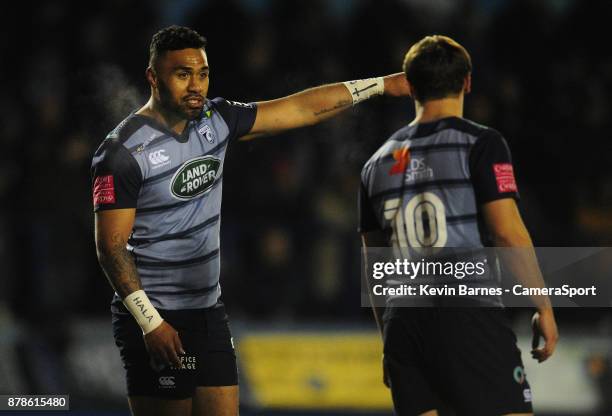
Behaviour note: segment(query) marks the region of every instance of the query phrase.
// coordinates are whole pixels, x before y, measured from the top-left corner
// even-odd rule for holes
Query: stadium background
[[[122,371],[112,341],[108,308],[112,291],[97,265],[93,240],[89,169],[92,153],[108,131],[149,96],[144,74],[151,35],[162,26],[175,23],[194,27],[207,37],[211,76],[210,97],[220,96],[244,102],[275,98],[318,84],[399,72],[404,53],[412,43],[428,33],[448,34],[466,46],[474,58],[473,93],[467,97],[466,116],[502,131],[512,148],[522,199],[521,208],[535,243],[541,246],[606,246],[612,239],[612,167],[611,160],[612,53],[604,38],[612,13],[611,1],[543,0],[378,0],[326,0],[114,1],[21,3],[3,11],[0,122],[0,393],[70,393],[74,410],[126,412]],[[359,307],[359,269],[356,197],[361,166],[386,137],[414,116],[411,101],[384,97],[369,101],[322,125],[234,146],[226,158],[222,237],[222,286],[241,358],[243,414],[312,414],[390,413],[388,394],[380,383],[380,348],[369,309]],[[610,362],[612,319],[609,310],[559,310],[561,342],[557,356],[544,365],[527,365],[539,414],[611,415],[612,411]],[[512,311],[526,362],[530,361],[526,310]]]

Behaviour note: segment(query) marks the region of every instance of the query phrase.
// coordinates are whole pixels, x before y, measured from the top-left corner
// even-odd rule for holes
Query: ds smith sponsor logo
[[[165,388],[175,388],[175,377],[173,376],[163,376],[158,378],[158,380],[160,387]]]
[[[176,198],[182,200],[188,200],[198,196],[210,190],[216,179],[221,163],[220,159],[210,156],[203,156],[185,162],[172,178],[170,185],[170,192]]]
[[[166,150],[162,149],[161,150],[157,150],[149,154],[149,160],[153,166],[153,169],[159,168],[163,166],[168,165],[170,162],[170,157],[165,155],[165,151]]]
[[[405,147],[394,150],[392,154],[393,157],[396,162],[391,168],[389,172],[390,175],[401,174],[405,171],[408,164],[410,160],[410,152],[408,147]]]
[[[411,158],[409,162],[408,168],[406,171],[406,176],[405,180],[408,182],[413,182],[419,180],[425,180],[432,179],[434,175],[433,169],[427,166],[424,159],[415,158]]]

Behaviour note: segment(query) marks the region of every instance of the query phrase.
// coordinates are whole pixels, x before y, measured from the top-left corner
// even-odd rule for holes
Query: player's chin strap
[[[383,77],[378,77],[376,78],[372,78],[357,80],[343,82],[343,83],[351,94],[353,105],[377,95],[384,95],[384,81]]]
[[[148,334],[157,328],[163,321],[159,313],[151,303],[144,290],[139,290],[130,294],[123,299],[123,302],[126,307],[134,317],[141,328],[144,334]]]

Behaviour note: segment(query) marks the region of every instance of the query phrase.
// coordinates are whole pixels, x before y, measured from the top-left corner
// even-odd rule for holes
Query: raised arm
[[[327,119],[360,102],[373,96],[385,94],[393,96],[403,96],[408,95],[408,85],[403,72],[384,77],[331,84],[308,89],[286,97],[257,103],[257,116],[249,134],[239,139],[245,141],[261,135],[272,134],[291,129],[312,125]]]
[[[523,222],[514,199],[510,198],[504,198],[484,204],[482,208],[483,217],[496,247],[517,248],[500,250],[500,257],[505,266],[519,281],[524,287],[541,288],[546,286],[541,273],[530,236]],[[540,362],[545,361],[553,354],[558,338],[558,331],[551,302],[548,296],[532,296],[532,300],[537,309],[533,319],[534,338],[532,342],[532,356]],[[546,340],[542,348],[538,348],[540,335]]]

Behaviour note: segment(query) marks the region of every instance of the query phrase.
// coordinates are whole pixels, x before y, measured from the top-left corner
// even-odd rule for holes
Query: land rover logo
[[[219,158],[209,156],[203,156],[185,162],[172,178],[170,185],[171,194],[176,198],[183,200],[191,199],[208,191],[214,183],[221,163]]]

